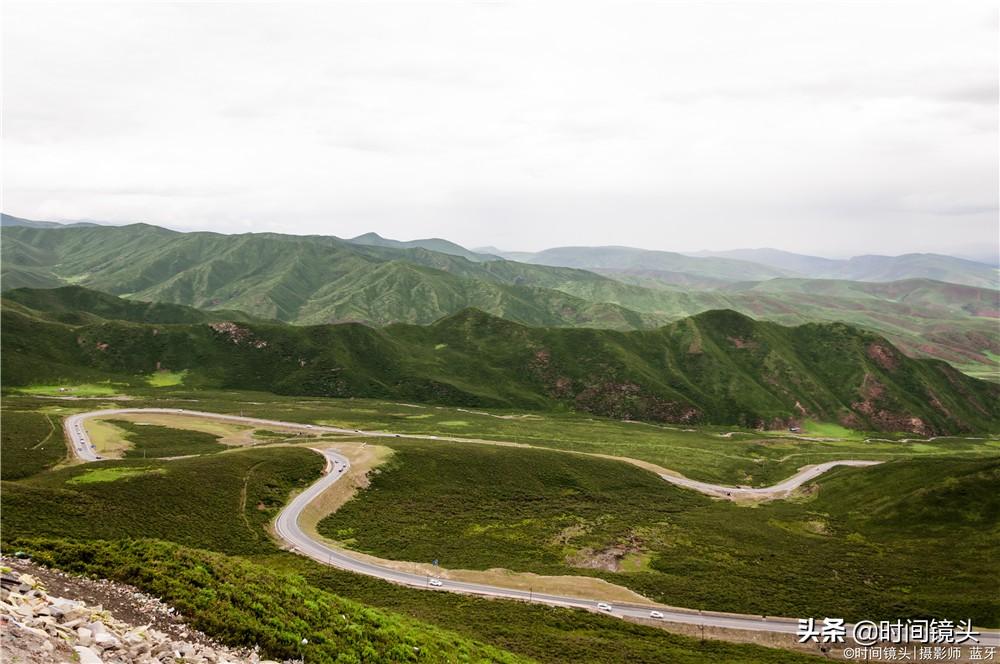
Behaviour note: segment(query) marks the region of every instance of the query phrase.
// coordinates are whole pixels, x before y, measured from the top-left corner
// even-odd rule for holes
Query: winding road
[[[858,467],[876,465],[881,461],[849,460],[837,460],[803,467],[795,474],[780,483],[771,486],[755,488],[749,487],[733,487],[702,482],[678,475],[660,474],[661,478],[676,485],[716,497],[733,498],[739,497],[754,498],[776,498],[786,496],[806,482],[811,480],[837,466],[854,466]]]
[[[308,536],[299,525],[300,516],[307,506],[348,473],[350,461],[333,450],[312,448],[327,460],[323,476],[292,500],[279,514],[275,522],[275,532],[293,551],[325,564],[407,586],[414,587],[597,611],[604,605],[604,613],[617,617],[649,620],[651,610],[663,615],[655,620],[697,626],[794,635],[799,627],[796,619],[767,617],[692,610],[655,604],[610,603],[606,605],[598,601],[453,580],[441,580],[439,586],[431,585],[432,577],[405,572],[355,557],[350,552],[327,545]],[[307,430],[314,433],[337,433],[378,437],[405,437],[462,442],[484,442],[467,439],[434,436],[365,431],[180,409],[152,408],[125,408],[94,411],[72,415],[64,419],[64,429],[71,448],[80,461],[91,462],[102,460],[94,448],[84,425],[86,419],[124,414],[173,414],[208,418],[252,425]],[[778,485],[758,489],[713,485],[674,475],[660,475],[667,481],[714,496],[721,496],[738,492],[773,492],[783,495],[836,465],[872,465],[871,461],[834,461],[806,468]],[[1000,645],[1000,631],[985,632],[979,638],[982,645]]]

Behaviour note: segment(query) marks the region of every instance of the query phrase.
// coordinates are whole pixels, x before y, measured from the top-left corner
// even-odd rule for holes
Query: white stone
[[[77,646],[73,648],[77,654],[80,664],[104,664],[102,659],[95,651],[88,647],[84,646]]]
[[[118,638],[109,632],[100,632],[94,635],[94,643],[102,649],[115,649],[120,647],[121,643]]]

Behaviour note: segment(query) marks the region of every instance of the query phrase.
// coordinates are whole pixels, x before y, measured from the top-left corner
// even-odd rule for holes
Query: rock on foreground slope
[[[193,664],[264,664],[256,653],[238,651],[218,645],[202,634],[185,626],[171,608],[154,598],[122,584],[73,577],[17,560],[5,560],[0,580],[0,651],[3,661],[9,664],[46,664],[56,662],[88,664],[160,664],[166,662],[187,662]],[[59,593],[68,594],[67,590],[92,598],[100,598],[114,606],[115,615],[101,605],[53,595],[46,592],[46,584],[62,588]],[[128,615],[142,623],[139,627],[115,616]]]

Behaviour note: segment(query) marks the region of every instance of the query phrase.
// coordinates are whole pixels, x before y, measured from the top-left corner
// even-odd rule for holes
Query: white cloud
[[[466,244],[532,249],[561,244],[623,244],[675,250],[767,246],[825,254],[965,250],[997,244],[997,10],[987,3],[674,3],[579,6],[474,4],[89,4],[5,3],[3,27],[4,143],[4,207],[7,212],[35,218],[93,218],[225,231],[269,230],[349,236],[372,230],[394,237],[444,236]]]

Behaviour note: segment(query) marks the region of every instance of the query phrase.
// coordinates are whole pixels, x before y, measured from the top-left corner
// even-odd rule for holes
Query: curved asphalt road
[[[786,496],[804,483],[822,474],[836,466],[854,466],[858,467],[876,465],[881,461],[847,460],[837,460],[804,467],[794,475],[779,483],[771,486],[758,488],[744,487],[732,487],[707,483],[676,475],[660,474],[661,478],[676,485],[694,490],[717,497],[732,498],[742,497],[753,498],[776,498]]]
[[[482,584],[445,580],[437,587],[431,585],[431,577],[409,573],[354,558],[349,553],[310,538],[298,524],[303,509],[347,473],[350,464],[347,458],[331,450],[313,449],[325,457],[327,464],[322,477],[292,500],[280,513],[275,522],[276,533],[296,552],[324,564],[408,586],[523,601],[596,611],[599,601],[533,592]],[[647,605],[613,602],[605,613],[622,618],[650,618],[650,611],[660,611],[663,621],[751,631],[792,634],[797,632],[797,620],[793,619],[698,611],[653,604]],[[100,460],[92,445],[83,423],[86,419],[126,413],[164,413],[208,417],[259,426],[276,426],[314,431],[385,437],[396,437],[393,433],[363,431],[180,409],[140,408],[125,408],[94,411],[72,415],[64,419],[64,428],[75,455],[85,462]],[[777,490],[787,492],[836,465],[869,465],[874,462],[840,461],[812,466],[774,487],[754,490],[713,485],[675,476],[660,475],[665,479],[681,486],[716,495],[720,492]],[[982,632],[980,642],[985,645],[1000,645],[1000,632]],[[406,434],[407,437],[443,440],[463,440],[449,438]]]

